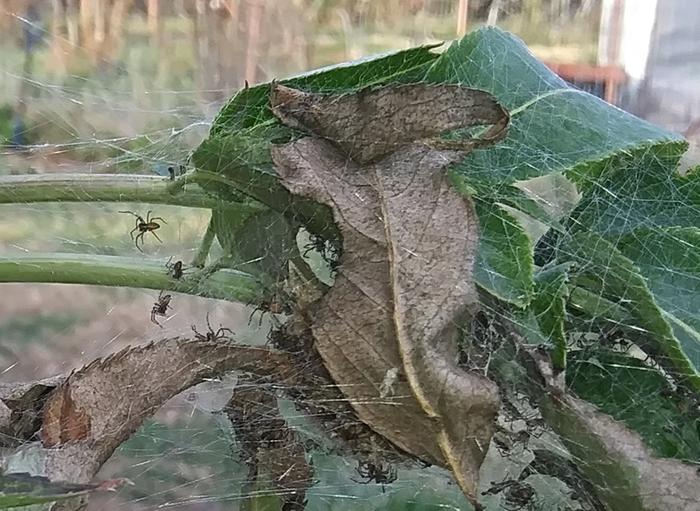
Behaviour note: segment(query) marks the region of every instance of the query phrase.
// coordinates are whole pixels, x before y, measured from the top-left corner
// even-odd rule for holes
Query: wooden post
[[[467,29],[468,15],[468,8],[469,0],[459,0],[457,15],[457,37],[459,38],[463,37],[466,33]]]
[[[147,7],[147,22],[149,31],[153,37],[157,40],[159,31],[159,0],[148,0]]]
[[[246,56],[244,77],[250,85],[256,83],[259,54],[261,24],[264,10],[264,0],[249,0],[247,12],[248,16],[247,25],[247,35]]]

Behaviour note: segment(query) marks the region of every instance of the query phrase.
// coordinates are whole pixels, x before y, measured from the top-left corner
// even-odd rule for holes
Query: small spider
[[[161,290],[157,300],[154,304],[151,311],[151,321],[161,327],[163,326],[157,321],[156,316],[160,316],[167,317],[167,310],[172,308],[170,305],[172,295],[163,293],[165,292]]]
[[[361,484],[368,484],[373,482],[382,485],[382,492],[385,492],[384,485],[393,483],[397,478],[397,472],[395,467],[391,466],[386,467],[381,462],[377,464],[370,462],[359,462],[356,471],[364,481],[358,481],[353,479],[354,482]]]
[[[170,176],[170,180],[174,182],[176,175],[181,175],[185,173],[185,166],[181,164],[176,165],[178,166],[172,165],[167,166],[167,170]]]
[[[235,333],[229,328],[221,327],[216,331],[214,331],[210,324],[209,318],[209,314],[207,312],[206,321],[208,327],[208,331],[204,334],[199,333],[196,329],[194,325],[191,326],[193,332],[194,332],[196,340],[213,342],[218,340],[230,338]]]
[[[279,314],[290,314],[293,312],[289,304],[286,304],[279,300],[274,299],[265,299],[253,310],[249,317],[249,326],[256,312],[260,312],[258,327],[262,325],[263,318],[266,313]]]
[[[172,256],[165,265],[169,272],[169,276],[177,280],[181,278],[184,272],[183,264],[181,260],[179,260],[172,264]]]
[[[156,220],[160,221],[165,224],[168,224],[162,217],[151,217],[152,211],[148,211],[145,220],[139,215],[131,211],[119,211],[119,213],[123,213],[130,214],[136,217],[136,223],[134,228],[130,233],[131,238],[135,241],[136,248],[143,253],[142,249],[139,245],[139,239],[141,239],[141,243],[143,246],[143,238],[146,233],[151,232],[161,244],[162,241],[155,232],[155,231],[161,227],[159,223],[156,222]],[[134,237],[134,231],[139,231],[135,238]]]

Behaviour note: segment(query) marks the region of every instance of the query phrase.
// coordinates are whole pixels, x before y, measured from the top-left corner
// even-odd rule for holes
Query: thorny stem
[[[103,174],[40,174],[38,175],[13,175],[0,177],[0,203],[65,202],[137,202],[205,208],[214,208],[220,202],[209,196],[197,186],[173,188],[168,180],[158,176]]]
[[[170,291],[211,298],[222,299],[244,303],[251,303],[260,300],[264,290],[254,277],[244,272],[225,269],[201,279],[197,274],[185,275],[177,280],[170,276],[164,261],[97,255],[69,254],[57,254],[49,253],[40,255],[0,257],[0,283],[28,282],[81,284],[153,289]]]

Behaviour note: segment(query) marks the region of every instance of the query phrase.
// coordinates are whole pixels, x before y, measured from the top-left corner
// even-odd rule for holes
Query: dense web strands
[[[245,85],[228,100],[232,87],[207,87],[193,78],[175,84],[158,75],[152,88],[134,77],[144,73],[137,52],[93,75],[23,75],[21,65],[2,68],[2,88],[21,87],[24,107],[13,110],[9,143],[0,148],[0,279],[4,292],[0,302],[0,425],[4,472],[48,476],[56,485],[24,475],[2,480],[3,494],[39,499],[80,496],[90,509],[179,510],[280,509],[336,510],[699,509],[700,275],[700,175],[677,165],[686,144],[679,138],[569,86],[533,57],[518,38],[496,29],[484,29],[440,49],[421,46],[270,83]]]

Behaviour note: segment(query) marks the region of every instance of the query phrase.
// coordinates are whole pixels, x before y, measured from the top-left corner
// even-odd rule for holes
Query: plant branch
[[[191,266],[198,268],[202,268],[205,266],[207,258],[208,257],[216,234],[214,228],[214,223],[213,214],[209,222],[207,228],[200,244],[199,248],[192,261]]]
[[[173,188],[168,180],[158,176],[103,174],[42,174],[40,175],[17,175],[0,177],[0,203],[65,202],[137,202],[206,208],[213,208],[219,202],[208,195],[198,187],[194,186]]]
[[[211,298],[248,303],[260,300],[263,292],[262,287],[254,277],[246,273],[234,270],[224,269],[204,278],[199,278],[198,272],[188,272],[179,280],[172,278],[165,266],[165,261],[97,255],[69,254],[55,254],[5,257],[0,258],[0,281],[5,283],[14,282],[61,283],[128,287],[170,291]]]

